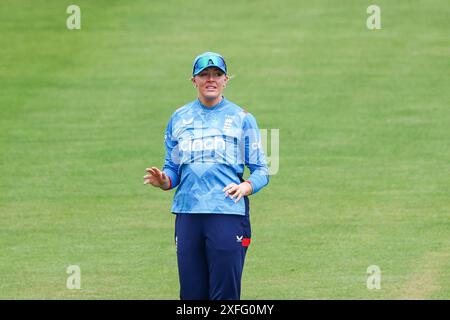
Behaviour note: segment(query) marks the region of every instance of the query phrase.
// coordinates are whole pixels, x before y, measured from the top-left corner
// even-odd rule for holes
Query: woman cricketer
[[[205,52],[195,58],[191,80],[198,91],[198,98],[176,110],[172,115],[168,123],[165,136],[166,157],[162,171],[155,167],[147,168],[144,183],[166,190],[176,188],[171,211],[176,214],[175,225],[175,236],[180,286],[180,298],[188,300],[213,300],[240,300],[242,274],[246,252],[251,240],[251,231],[249,215],[249,195],[254,194],[268,184],[269,176],[264,153],[261,144],[259,131],[255,118],[243,109],[225,98],[222,94],[228,80],[226,63],[221,55],[211,52]],[[244,181],[244,165],[248,167],[251,175]]]

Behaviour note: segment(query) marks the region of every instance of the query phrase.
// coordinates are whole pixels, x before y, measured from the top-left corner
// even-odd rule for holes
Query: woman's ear
[[[195,87],[196,89],[197,85],[195,81],[195,77],[191,77],[191,81],[194,85],[194,89]]]
[[[227,83],[227,82],[229,79],[230,78],[226,75],[225,74],[223,87],[226,87]]]

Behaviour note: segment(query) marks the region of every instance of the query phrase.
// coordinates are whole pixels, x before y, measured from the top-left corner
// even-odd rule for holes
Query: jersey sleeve
[[[178,145],[178,141],[173,137],[172,130],[172,126],[173,116],[169,121],[169,122],[166,128],[165,136],[164,137],[166,153],[164,166],[163,167],[163,172],[169,177],[170,181],[170,186],[167,190],[174,188],[178,185],[180,181],[179,170],[179,160]]]
[[[250,176],[247,180],[251,183],[253,190],[253,194],[256,193],[269,183],[269,173],[261,140],[259,129],[256,120],[253,115],[248,112],[244,118],[243,129],[245,145],[245,165],[250,169]]]

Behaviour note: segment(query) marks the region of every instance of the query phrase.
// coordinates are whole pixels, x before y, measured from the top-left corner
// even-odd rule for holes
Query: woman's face
[[[196,86],[200,96],[207,100],[214,100],[221,97],[223,91],[226,85],[228,78],[221,70],[215,67],[209,67],[202,71],[194,77],[193,76],[192,81]]]

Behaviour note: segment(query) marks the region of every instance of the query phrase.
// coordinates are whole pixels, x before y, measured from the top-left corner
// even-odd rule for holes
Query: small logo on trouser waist
[[[245,238],[242,236],[236,236],[236,242],[238,242],[242,243],[243,248],[244,247],[248,247],[250,245],[251,239],[249,238]]]

